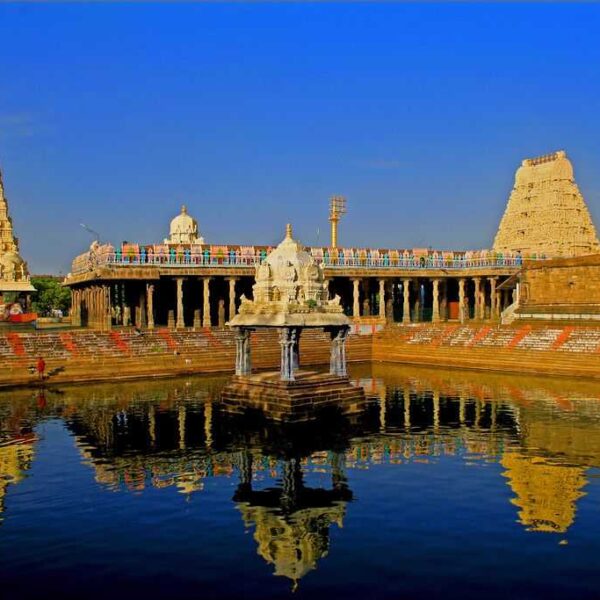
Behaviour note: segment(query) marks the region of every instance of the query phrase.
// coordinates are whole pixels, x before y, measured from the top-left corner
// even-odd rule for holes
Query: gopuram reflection
[[[19,391],[11,393],[11,402],[0,402],[0,511],[12,510],[6,498],[27,477],[39,454],[37,428],[47,421],[61,421],[73,439],[86,469],[93,469],[96,485],[121,493],[141,495],[150,488],[178,492],[188,499],[206,493],[206,481],[230,478],[236,482],[229,499],[254,537],[255,550],[277,575],[290,579],[292,588],[335,549],[330,532],[352,521],[353,478],[374,475],[383,464],[397,469],[400,478],[404,464],[426,469],[446,459],[457,462],[476,478],[479,467],[492,466],[497,481],[510,486],[514,517],[523,529],[537,535],[566,534],[577,519],[577,506],[585,491],[590,469],[600,467],[600,441],[594,433],[600,418],[600,404],[596,385],[569,381],[568,400],[564,396],[565,380],[532,379],[399,367],[375,367],[353,368],[353,384],[362,386],[369,401],[360,414],[349,416],[333,410],[318,421],[279,424],[260,411],[238,412],[220,401],[221,390],[228,382],[223,378],[196,378],[148,383],[78,387],[35,392]]]

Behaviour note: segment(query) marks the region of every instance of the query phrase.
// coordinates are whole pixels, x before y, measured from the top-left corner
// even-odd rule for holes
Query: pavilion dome
[[[290,326],[323,327],[331,326],[348,327],[350,322],[343,312],[339,296],[329,301],[322,267],[305,249],[301,243],[293,238],[291,225],[287,225],[285,238],[256,268],[255,282],[253,286],[253,300],[249,300],[242,296],[239,312],[228,324],[233,327],[244,326]]]
[[[169,238],[165,240],[165,243],[172,244],[204,244],[204,239],[198,235],[198,223],[187,211],[187,207],[183,204],[180,214],[171,220],[169,234]]]
[[[314,264],[314,259],[305,249],[301,243],[293,238],[292,233],[292,227],[288,224],[286,227],[286,235],[284,239],[266,258],[263,262],[269,265],[272,269],[277,270],[283,266],[293,266],[297,273],[302,273],[309,265]]]

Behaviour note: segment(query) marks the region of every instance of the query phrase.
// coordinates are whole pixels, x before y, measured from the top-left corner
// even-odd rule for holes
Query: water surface
[[[331,411],[316,424],[289,426],[273,424],[259,414],[229,415],[217,401],[226,378],[200,378],[6,392],[0,393],[0,581],[3,598],[457,598],[600,598],[600,386],[563,379],[533,379],[398,367],[356,366],[352,376],[365,387],[371,402],[360,417],[349,420]]]

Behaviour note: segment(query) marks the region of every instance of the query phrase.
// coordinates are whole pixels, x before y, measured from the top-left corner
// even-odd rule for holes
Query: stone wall
[[[526,264],[521,276],[520,304],[516,314],[521,317],[528,315],[549,315],[566,320],[588,317],[593,319],[596,314],[600,320],[600,254],[567,259],[555,259],[542,264],[536,263]]]

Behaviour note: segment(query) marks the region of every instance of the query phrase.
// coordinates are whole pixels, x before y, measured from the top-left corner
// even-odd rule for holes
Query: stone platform
[[[276,372],[266,372],[245,376],[234,376],[229,384],[222,391],[221,398],[228,411],[243,413],[249,408],[261,410],[266,417],[278,421],[295,422],[306,421],[318,418],[320,412],[325,409],[336,409],[345,415],[359,414],[364,410],[366,399],[363,387],[352,385],[347,377],[309,371],[299,371],[295,373],[295,382],[280,381],[280,371]]]

